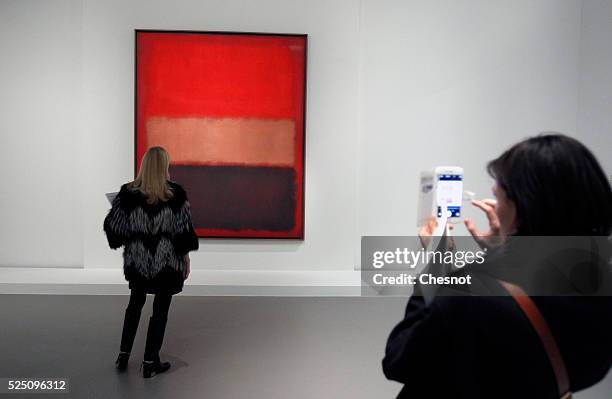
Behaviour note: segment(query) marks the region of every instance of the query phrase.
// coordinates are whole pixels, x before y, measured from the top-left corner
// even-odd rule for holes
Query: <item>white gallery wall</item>
[[[461,1],[364,1],[363,44],[360,107],[360,185],[359,204],[361,233],[371,235],[415,235],[418,177],[420,170],[448,164],[463,166],[465,173],[465,188],[476,193],[477,198],[491,197],[491,180],[486,174],[485,165],[513,143],[544,130],[554,130],[573,135],[577,134],[577,100],[581,6],[580,1],[531,0],[495,1],[483,0]],[[486,227],[486,219],[468,206],[465,213]],[[469,234],[461,224],[457,234]]]
[[[359,237],[366,234],[414,234],[417,174],[423,168],[447,163],[465,166],[467,187],[481,196],[489,195],[489,180],[484,171],[485,163],[515,141],[543,130],[559,130],[584,140],[610,169],[610,107],[612,50],[609,46],[611,11],[609,2],[588,1],[526,0],[506,1],[274,0],[180,1],[0,0],[0,87],[0,141],[4,156],[0,158],[0,266],[121,268],[121,253],[107,249],[101,223],[109,207],[102,193],[114,190],[133,177],[134,28],[305,33],[309,34],[306,139],[306,240],[201,240],[201,250],[191,258],[194,269],[350,271],[358,264]]]
[[[82,163],[79,156],[81,149],[78,143],[82,134],[78,109],[81,90],[79,77],[81,56],[80,45],[81,1],[64,0],[58,1],[10,1],[0,0],[0,154],[0,266],[79,267],[83,266],[83,220],[80,177]]]
[[[585,144],[595,152],[612,182],[612,38],[612,1],[606,0],[585,0],[582,9],[582,27],[581,31],[579,88],[578,130],[584,139]]]

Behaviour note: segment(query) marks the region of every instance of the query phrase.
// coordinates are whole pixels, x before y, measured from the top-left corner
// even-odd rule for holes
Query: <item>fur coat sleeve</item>
[[[129,236],[131,229],[129,225],[129,217],[123,204],[126,194],[126,185],[124,184],[117,195],[113,200],[111,209],[106,217],[104,221],[104,229],[110,248],[117,249],[124,245]]]

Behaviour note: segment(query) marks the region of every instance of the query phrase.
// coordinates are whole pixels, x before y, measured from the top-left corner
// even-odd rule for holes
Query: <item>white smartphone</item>
[[[463,197],[463,168],[455,166],[440,166],[435,168],[434,173],[435,195],[434,210],[437,217],[440,218],[445,215],[449,223],[457,223],[461,216],[461,209]]]

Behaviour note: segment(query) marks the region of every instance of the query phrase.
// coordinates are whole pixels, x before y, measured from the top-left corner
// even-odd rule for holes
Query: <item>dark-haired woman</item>
[[[478,243],[489,251],[484,264],[467,266],[455,274],[470,273],[473,282],[470,287],[441,287],[431,302],[426,303],[417,286],[407,306],[404,319],[390,333],[383,362],[383,371],[388,378],[405,384],[399,398],[560,398],[593,385],[605,377],[612,364],[612,293],[609,288],[610,250],[609,236],[612,230],[612,190],[601,167],[590,151],[577,140],[558,134],[544,134],[518,143],[488,164],[488,171],[495,180],[493,190],[496,200],[473,201],[475,205],[486,213],[491,228],[481,233],[470,219],[465,221],[466,226]],[[424,229],[426,236],[431,230],[431,226]]]
[[[126,368],[147,294],[154,294],[153,313],[149,321],[144,358],[142,368],[144,377],[148,378],[168,370],[170,366],[170,362],[161,362],[159,352],[162,345],[170,303],[173,295],[182,291],[184,281],[190,274],[190,265],[189,252],[198,249],[199,245],[191,220],[190,207],[186,194],[181,186],[169,180],[169,155],[162,147],[152,147],[144,155],[138,175],[134,181],[123,185],[112,203],[112,207],[104,221],[104,228],[110,248],[115,249],[123,246],[124,274],[131,290],[130,298],[125,315],[119,355],[116,361],[117,369],[122,370]]]

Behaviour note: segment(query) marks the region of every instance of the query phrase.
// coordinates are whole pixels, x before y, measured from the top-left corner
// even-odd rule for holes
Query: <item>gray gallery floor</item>
[[[311,399],[342,398],[393,398],[401,386],[385,380],[381,372],[380,363],[388,333],[402,315],[405,302],[402,298],[306,297],[174,297],[162,357],[174,363],[169,373],[145,380],[140,377],[139,368],[152,300],[150,295],[142,317],[129,370],[123,374],[116,373],[114,365],[127,296],[0,295],[0,377],[69,377],[71,394],[54,394],[54,398],[167,398],[254,399],[297,398]],[[612,387],[609,378],[589,392],[576,396],[590,399],[609,398]],[[0,398],[42,398],[42,394],[20,394],[16,395],[0,395]]]
[[[174,296],[161,358],[172,362],[173,368],[167,373],[144,381],[139,369],[153,297],[149,296],[144,309],[129,368],[125,374],[117,374],[114,368],[127,296],[0,295],[0,377],[70,377],[70,394],[53,397],[94,398],[209,398],[213,399],[332,398],[392,398],[399,389],[399,385],[385,380],[379,367],[387,334],[402,313],[405,299],[355,298],[198,297]],[[41,394],[0,395],[0,397],[41,398]]]

